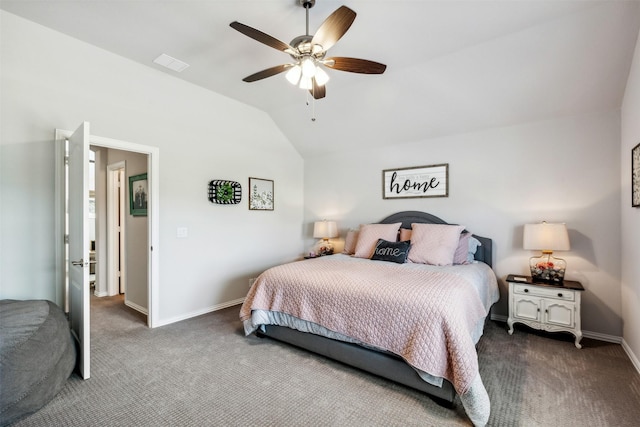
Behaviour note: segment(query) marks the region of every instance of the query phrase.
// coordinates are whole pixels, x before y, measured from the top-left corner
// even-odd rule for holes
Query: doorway
[[[91,135],[90,142],[92,149],[111,149],[126,152],[143,154],[145,158],[146,168],[149,179],[148,184],[149,200],[148,215],[145,227],[146,235],[141,247],[146,255],[146,266],[140,265],[140,269],[146,272],[146,292],[144,304],[140,304],[136,309],[144,306],[147,316],[147,325],[152,328],[157,325],[159,298],[159,282],[158,265],[159,253],[158,249],[159,227],[159,155],[158,148]],[[56,234],[57,238],[56,251],[56,286],[59,303],[68,310],[68,306],[66,302],[67,284],[66,279],[68,272],[67,264],[68,256],[65,243],[67,238],[64,231],[66,229],[65,194],[67,182],[64,170],[65,166],[65,142],[73,132],[56,128],[55,137],[57,158],[56,167]],[[121,181],[120,194],[118,198],[118,209],[126,213],[127,201],[122,190],[123,185],[126,185],[126,177]],[[117,295],[121,290],[119,280],[115,279],[115,289]],[[118,161],[113,167],[114,175],[118,174]],[[122,290],[126,290],[126,283],[122,283]],[[100,271],[100,260],[98,266],[96,273]],[[106,259],[111,257],[105,257],[104,267],[107,263]],[[120,278],[125,277],[120,270]],[[106,277],[107,268],[103,268]]]

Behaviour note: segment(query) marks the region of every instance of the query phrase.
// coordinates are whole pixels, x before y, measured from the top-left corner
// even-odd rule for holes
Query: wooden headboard
[[[411,229],[411,223],[444,224],[450,224],[440,218],[425,212],[415,211],[402,211],[388,216],[379,222],[383,224],[402,222],[401,228]],[[481,246],[477,250],[475,254],[475,259],[479,261],[483,262],[492,267],[492,239],[472,234],[477,240],[481,242]]]

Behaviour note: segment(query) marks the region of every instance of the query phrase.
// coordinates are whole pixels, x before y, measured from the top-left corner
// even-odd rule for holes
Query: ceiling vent
[[[181,72],[187,68],[189,64],[174,58],[166,54],[162,54],[156,58],[153,62],[163,66],[177,72]]]

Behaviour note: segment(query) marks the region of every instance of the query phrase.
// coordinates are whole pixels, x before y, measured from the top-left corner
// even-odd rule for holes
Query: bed
[[[27,415],[37,411],[52,399],[62,388],[73,371],[76,360],[76,351],[65,314],[56,304],[45,300],[0,300],[0,426],[8,425]]]
[[[254,333],[286,342],[422,391],[442,402],[451,404],[457,393],[473,425],[485,425],[489,419],[490,401],[479,374],[477,355],[475,349],[491,307],[499,298],[497,281],[492,269],[492,241],[424,212],[406,211],[392,215],[375,224],[361,225],[353,253],[339,254],[290,263],[268,269],[257,278],[247,296],[240,312],[246,334]],[[400,259],[388,260],[386,255],[402,254]],[[353,237],[348,234],[345,249]],[[453,264],[452,251],[459,260]],[[458,256],[462,249],[463,259]]]

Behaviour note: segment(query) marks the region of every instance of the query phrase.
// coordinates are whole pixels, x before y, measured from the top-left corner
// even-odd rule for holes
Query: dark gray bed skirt
[[[441,388],[425,382],[412,367],[396,355],[377,351],[360,346],[356,344],[348,343],[284,327],[273,325],[266,325],[255,332],[259,336],[266,336],[290,344],[335,360],[426,393],[435,399],[437,403],[450,407],[456,395],[452,384],[445,379]]]

